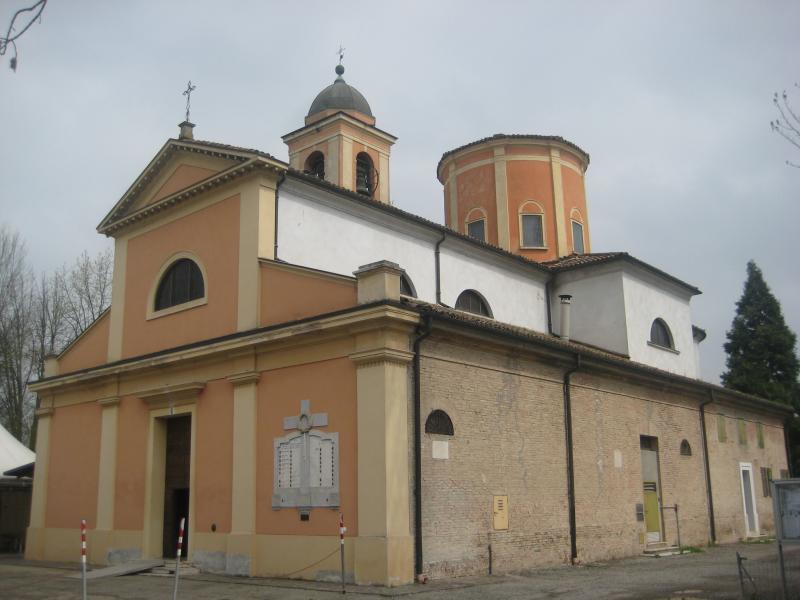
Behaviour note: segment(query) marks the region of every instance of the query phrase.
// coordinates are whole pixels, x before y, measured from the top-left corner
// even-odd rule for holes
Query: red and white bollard
[[[81,519],[81,558],[82,580],[82,594],[83,600],[87,600],[87,584],[86,579],[87,575],[86,550],[86,519]]]
[[[343,513],[340,513],[339,523],[340,545],[341,571],[342,594],[346,594],[345,583],[345,564],[344,541],[344,535],[346,531],[346,527],[344,526]]]
[[[174,585],[173,596],[173,600],[177,600],[179,573],[180,563],[184,532],[185,518],[181,518],[178,537],[176,561]]]

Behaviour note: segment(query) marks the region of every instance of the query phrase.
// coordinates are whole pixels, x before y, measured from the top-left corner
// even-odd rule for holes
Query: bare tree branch
[[[22,36],[38,19],[41,23],[41,15],[46,5],[47,0],[38,0],[35,4],[29,7],[18,10],[12,17],[5,37],[0,37],[0,56],[5,54],[10,43],[14,51],[14,55],[9,62],[12,70],[16,71],[18,55],[15,41]],[[14,25],[17,18],[28,12],[34,13],[20,31],[14,33]]]

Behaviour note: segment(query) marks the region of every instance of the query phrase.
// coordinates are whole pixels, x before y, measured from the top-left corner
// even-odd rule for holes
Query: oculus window
[[[154,309],[158,311],[205,297],[205,288],[203,278],[199,267],[194,261],[185,258],[177,261],[167,270],[159,283],[155,299]]]
[[[576,221],[572,221],[573,250],[577,254],[584,254],[585,251],[584,248],[583,225]]]
[[[480,219],[467,223],[467,235],[472,238],[478,240],[482,242],[486,242],[485,233],[485,219]]]
[[[528,248],[539,248],[544,247],[543,214],[522,214],[521,218],[522,246]]]
[[[668,326],[663,319],[657,318],[652,322],[650,333],[650,343],[657,346],[674,350],[674,345],[672,336]]]
[[[488,304],[482,296],[477,292],[473,290],[464,290],[458,297],[455,306],[456,310],[461,310],[467,312],[492,318],[492,313]]]

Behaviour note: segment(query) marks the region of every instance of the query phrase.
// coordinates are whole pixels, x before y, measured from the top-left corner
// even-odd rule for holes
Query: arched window
[[[663,319],[658,318],[653,321],[651,326],[650,337],[650,343],[665,348],[674,349],[673,339],[669,328]]]
[[[577,221],[572,220],[573,251],[576,254],[584,254],[584,241],[583,224]]]
[[[306,159],[305,172],[321,179],[325,179],[325,161],[323,153],[319,151],[315,151]]]
[[[205,291],[203,277],[199,267],[193,260],[182,258],[173,263],[164,274],[159,283],[155,298],[155,310],[159,311],[167,308],[201,298],[205,295]]]
[[[415,289],[412,282],[408,276],[403,272],[400,279],[400,294],[411,297],[416,298],[417,296]]]
[[[455,306],[456,309],[492,318],[492,313],[488,304],[482,296],[477,292],[473,290],[464,290],[458,297]]]
[[[683,439],[680,445],[680,454],[683,456],[691,456],[692,452],[690,444],[689,444],[688,440],[684,439]]]
[[[468,211],[465,221],[465,228],[464,230],[467,236],[482,242],[486,242],[486,226],[487,218],[485,210],[479,207],[476,207]]]
[[[436,409],[429,414],[425,424],[425,433],[452,436],[454,435],[454,428],[451,420],[447,413],[440,409]]]
[[[372,197],[376,187],[376,174],[371,157],[365,152],[360,152],[356,158],[356,192]]]
[[[520,233],[520,246],[523,248],[545,248],[544,225],[544,215],[541,207],[536,201],[529,201],[520,207],[519,221]]]

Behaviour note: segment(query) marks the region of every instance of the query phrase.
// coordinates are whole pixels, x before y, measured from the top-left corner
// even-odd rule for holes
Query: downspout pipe
[[[794,477],[794,469],[792,463],[791,449],[789,439],[789,430],[792,420],[798,415],[794,414],[791,416],[786,418],[783,425],[784,435],[784,441],[789,478]]]
[[[711,481],[707,435],[706,431],[705,406],[714,402],[713,390],[709,390],[709,399],[701,403],[699,408],[702,444],[703,448],[704,471],[707,495],[708,515],[710,528],[709,529],[711,543],[716,543],[716,533],[712,486]]]
[[[575,491],[574,462],[571,399],[570,387],[571,383],[571,376],[581,368],[581,354],[575,354],[576,363],[574,367],[564,373],[563,386],[564,420],[567,472],[567,489],[568,511],[570,543],[570,563],[574,565],[578,555],[577,550],[576,514]]]
[[[430,335],[432,327],[432,319],[430,315],[426,315],[423,322],[417,329],[417,335],[413,343],[414,409],[414,510],[414,558],[415,578],[422,574],[423,566],[422,527],[422,495],[421,414],[421,406],[420,347],[422,342]]]
[[[440,247],[446,238],[446,232],[442,232],[442,237],[436,242],[435,249],[435,278],[436,304],[441,306],[441,292],[440,259]]]
[[[547,331],[549,335],[553,335],[552,321],[551,300],[552,284],[552,280],[548,279],[545,284],[546,307],[547,325]]]

